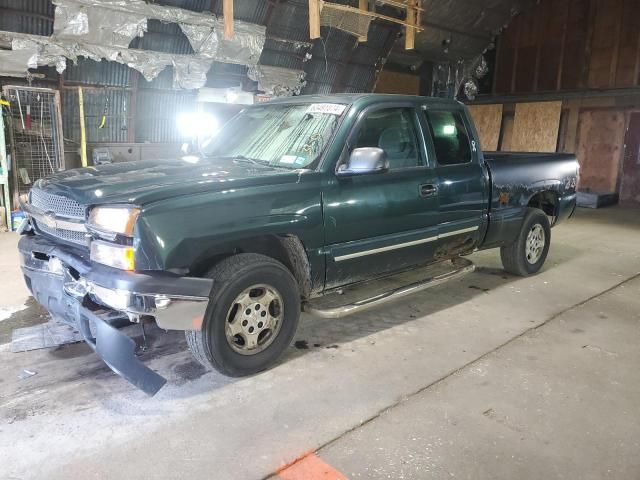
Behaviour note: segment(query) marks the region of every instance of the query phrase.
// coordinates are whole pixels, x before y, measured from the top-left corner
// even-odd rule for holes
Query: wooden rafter
[[[310,39],[320,38],[320,13],[322,8],[327,8],[353,14],[361,15],[398,24],[405,27],[405,49],[413,49],[415,46],[415,36],[416,32],[422,31],[421,24],[421,15],[424,10],[421,6],[421,0],[358,0],[358,7],[334,3],[321,0],[309,0],[309,15]],[[375,11],[375,4],[384,4],[406,10],[406,20],[381,14]],[[360,36],[357,41],[362,42],[367,40],[366,36]]]
[[[309,0],[309,22],[310,38],[315,39],[320,37],[320,18],[321,0]]]
[[[359,10],[365,11],[369,10],[368,6],[369,2],[368,0],[359,0],[358,5]],[[358,42],[366,42],[367,40],[367,35],[362,36],[358,37]]]
[[[407,21],[408,25],[405,29],[405,49],[410,50],[415,49],[415,40],[416,28],[415,28],[418,24],[418,12],[416,9],[418,6],[418,0],[409,0],[406,9],[407,9],[406,16]]]
[[[234,10],[233,0],[223,0],[223,10],[224,32],[224,38],[228,40],[233,38],[234,34],[234,15],[233,8]]]

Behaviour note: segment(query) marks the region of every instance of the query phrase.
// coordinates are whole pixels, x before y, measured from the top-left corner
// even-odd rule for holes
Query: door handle
[[[438,187],[436,185],[430,184],[422,184],[419,189],[420,193],[420,196],[425,197],[431,197],[437,195],[438,191]]]

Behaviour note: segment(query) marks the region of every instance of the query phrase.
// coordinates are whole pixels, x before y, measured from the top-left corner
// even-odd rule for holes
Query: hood
[[[53,194],[64,195],[84,205],[91,205],[121,203],[140,205],[182,195],[269,184],[296,182],[301,171],[254,165],[246,161],[189,156],[174,159],[128,162],[69,170],[37,181],[34,186]]]

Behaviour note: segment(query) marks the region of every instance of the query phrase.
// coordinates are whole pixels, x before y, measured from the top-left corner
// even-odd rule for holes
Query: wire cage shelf
[[[27,194],[36,180],[46,177],[64,168],[63,139],[59,91],[50,89],[21,86],[3,86],[3,94],[10,104],[8,114],[14,184],[14,195],[20,196]]]

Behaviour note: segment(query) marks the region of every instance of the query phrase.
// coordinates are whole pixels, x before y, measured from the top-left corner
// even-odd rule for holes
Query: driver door
[[[387,105],[370,108],[361,113],[349,137],[348,146],[341,161],[345,160],[356,147],[378,147],[384,150],[389,161],[389,170],[384,173],[359,175],[343,178],[335,176],[329,181],[323,195],[324,226],[327,257],[326,288],[336,287],[430,261],[433,257],[438,225],[437,176],[427,160],[427,154],[416,111],[412,104]]]

